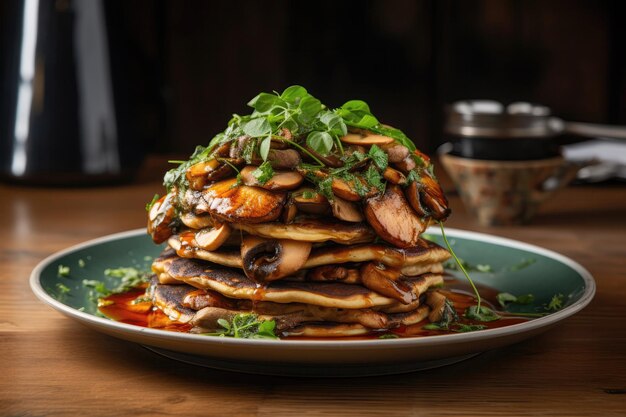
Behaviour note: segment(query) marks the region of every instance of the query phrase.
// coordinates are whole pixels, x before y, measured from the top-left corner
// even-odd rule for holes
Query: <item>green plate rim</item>
[[[57,301],[44,290],[40,281],[42,271],[53,262],[73,252],[103,243],[146,234],[145,229],[136,229],[104,236],[77,244],[53,254],[41,261],[32,271],[29,282],[32,291],[41,301],[63,314],[80,322],[89,322],[98,327],[107,327],[120,333],[141,334],[145,337],[182,342],[186,340],[209,345],[219,344],[224,345],[265,346],[278,345],[295,349],[309,349],[313,347],[326,347],[330,349],[384,349],[388,347],[437,346],[485,340],[535,331],[542,328],[547,328],[579,312],[590,303],[596,293],[596,284],[590,272],[574,260],[556,252],[534,245],[511,239],[476,232],[447,228],[446,235],[450,238],[460,238],[499,245],[531,252],[550,258],[571,268],[583,279],[585,288],[583,293],[577,301],[559,311],[526,322],[503,327],[472,332],[423,337],[387,339],[347,340],[273,340],[221,338],[146,328],[114,321],[83,312]],[[440,236],[442,232],[437,228],[429,228],[425,233]]]

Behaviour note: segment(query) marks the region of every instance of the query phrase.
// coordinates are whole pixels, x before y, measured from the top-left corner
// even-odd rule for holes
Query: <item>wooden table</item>
[[[596,277],[598,289],[595,299],[585,310],[543,335],[516,345],[483,354],[462,363],[430,371],[386,377],[343,379],[302,379],[244,375],[199,368],[159,357],[138,345],[109,337],[88,329],[52,310],[34,297],[27,284],[31,269],[43,258],[56,251],[91,238],[144,226],[144,203],[160,190],[161,168],[147,168],[139,182],[120,187],[69,189],[26,188],[0,185],[0,214],[3,236],[0,242],[0,416],[88,415],[95,416],[143,416],[175,415],[232,416],[350,415],[480,416],[497,415],[626,416],[626,187],[620,186],[569,187],[545,205],[531,226],[483,229],[469,220],[457,196],[450,197],[453,214],[448,226],[496,234],[543,246],[577,260]]]

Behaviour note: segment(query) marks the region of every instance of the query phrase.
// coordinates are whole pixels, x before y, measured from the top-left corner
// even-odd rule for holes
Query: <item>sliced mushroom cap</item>
[[[232,170],[228,165],[220,163],[217,159],[214,159],[197,163],[188,168],[185,175],[189,183],[189,187],[194,190],[202,190],[206,184],[212,181],[224,178],[231,174]]]
[[[444,220],[450,215],[450,210],[448,207],[448,203],[438,182],[431,177],[425,172],[418,182],[414,180],[405,190],[405,194],[410,205],[420,217],[430,216],[436,220]]]
[[[209,213],[215,217],[231,222],[258,223],[276,220],[279,216],[286,199],[286,193],[272,192],[256,187],[242,185],[237,186],[237,179],[229,179],[213,184],[201,193],[201,198],[205,204],[195,204],[195,214]]]
[[[392,184],[401,185],[406,183],[406,177],[401,172],[390,167],[386,167],[383,173],[383,177],[388,181],[392,183]]]
[[[293,149],[277,150],[271,149],[268,156],[268,160],[271,166],[275,169],[292,169],[296,167],[301,163],[301,159],[300,155],[297,151]]]
[[[404,304],[408,304],[416,300],[417,296],[413,292],[411,286],[401,281],[401,275],[399,270],[387,268],[384,264],[370,262],[363,265],[360,270],[361,280],[364,286],[378,293],[395,299]]]
[[[338,157],[334,155],[330,154],[325,156],[318,153],[311,148],[306,145],[306,149],[309,153],[322,162],[327,166],[333,168],[338,168],[344,165],[343,161]],[[310,161],[313,159],[309,157]]]
[[[367,146],[376,145],[380,146],[381,145],[393,143],[395,140],[391,137],[380,135],[365,131],[364,134],[354,133],[350,133],[340,138],[341,142],[352,145],[356,145]]]
[[[360,182],[361,189],[365,190],[364,195],[360,195],[357,191],[356,184],[352,181],[348,181],[337,178],[333,178],[331,185],[332,192],[337,196],[346,200],[355,202],[360,201],[364,198],[367,198],[377,194],[378,190],[374,188],[370,188],[361,177],[357,176],[356,175],[355,180]]]
[[[304,180],[304,177],[297,172],[291,171],[281,171],[275,172],[273,176],[263,184],[260,183],[254,173],[258,167],[254,166],[247,166],[240,171],[243,184],[250,186],[257,186],[269,190],[274,190],[281,191],[294,189],[300,186]]]
[[[294,221],[298,211],[293,199],[289,199],[285,205],[282,215],[281,220],[282,218],[283,223],[288,224],[292,223]]]
[[[147,230],[155,243],[160,244],[169,238],[173,233],[170,227],[171,224],[175,215],[174,203],[176,195],[176,191],[175,190],[157,200],[152,206],[149,213],[148,220]]]
[[[230,227],[226,222],[221,224],[218,224],[214,227],[201,229],[196,232],[194,238],[197,246],[209,251],[213,251],[219,248],[227,241],[231,234],[232,229]]]
[[[363,215],[357,205],[351,202],[345,200],[336,196],[330,203],[334,217],[344,221],[356,223],[364,221]]]
[[[439,325],[447,326],[452,323],[458,321],[459,318],[454,306],[444,295],[437,291],[431,291],[427,293],[426,300],[426,304],[431,307],[431,311],[428,317],[431,322],[441,324]]]
[[[309,188],[301,188],[292,194],[294,203],[298,210],[304,213],[320,215],[329,215],[331,212],[331,208],[329,202],[325,197],[314,190]]]
[[[410,152],[407,147],[396,142],[391,143],[383,145],[380,147],[387,153],[388,157],[388,163],[397,163],[403,160],[409,156]]]
[[[399,162],[395,163],[394,164],[395,167],[405,174],[409,175],[408,174],[411,170],[415,169],[417,165],[415,161],[411,155],[410,155],[405,158]]]
[[[381,238],[395,246],[401,248],[408,248],[416,246],[420,240],[419,236],[425,229],[426,225],[409,206],[400,188],[396,185],[392,185],[387,187],[384,195],[370,198],[365,201],[364,210],[365,215],[368,222]]]
[[[311,243],[284,239],[265,239],[250,235],[243,237],[241,251],[244,272],[247,276],[259,283],[277,280],[288,276],[300,270],[308,258],[311,250]]]
[[[358,269],[350,268],[339,265],[324,265],[312,269],[307,272],[306,277],[307,281],[340,281],[344,283],[354,284],[361,283],[360,273]]]

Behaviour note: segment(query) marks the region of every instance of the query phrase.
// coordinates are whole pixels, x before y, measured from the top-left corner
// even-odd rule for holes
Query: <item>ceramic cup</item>
[[[505,161],[472,159],[454,156],[449,153],[450,146],[444,146],[440,150],[439,155],[443,166],[452,179],[467,210],[482,226],[495,226],[527,223],[536,212],[540,205],[556,191],[569,183],[575,176],[580,167],[567,162],[560,156],[546,159],[519,161]]]

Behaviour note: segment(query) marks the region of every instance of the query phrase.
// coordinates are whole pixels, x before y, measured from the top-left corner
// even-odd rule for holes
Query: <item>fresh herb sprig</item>
[[[276,324],[274,320],[261,320],[256,314],[250,313],[240,313],[233,316],[230,321],[223,318],[218,319],[217,323],[223,328],[213,333],[204,333],[204,335],[211,336],[216,336],[236,338],[257,339],[278,339],[274,332]]]
[[[458,266],[470,284],[477,300],[477,305],[468,307],[463,315],[467,318],[478,321],[485,322],[494,321],[500,319],[500,316],[494,311],[487,307],[482,305],[482,299],[478,290],[462,263],[455,253],[450,244],[445,233],[444,227],[442,222],[439,223],[443,239],[449,251],[455,260]]]

